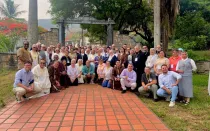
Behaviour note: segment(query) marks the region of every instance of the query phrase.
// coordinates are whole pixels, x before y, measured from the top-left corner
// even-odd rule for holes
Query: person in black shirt
[[[65,51],[65,56],[62,56],[61,61],[65,61],[64,60],[66,61],[66,66],[69,66],[71,63],[71,58],[68,56],[69,52],[67,51]]]
[[[155,74],[150,72],[150,67],[145,67],[145,73],[143,74],[141,79],[142,85],[138,90],[140,94],[145,94],[143,95],[149,96],[149,93],[152,93],[153,95],[154,101],[156,102],[158,98],[157,96],[157,92],[158,86],[155,84],[157,84],[157,80]]]
[[[140,45],[136,45],[135,48],[135,53],[132,58],[133,59],[132,62],[134,66],[134,70],[136,71],[137,75],[137,87],[140,87],[141,85],[141,77],[144,72],[145,64],[147,58],[145,54],[141,51],[141,49]]]

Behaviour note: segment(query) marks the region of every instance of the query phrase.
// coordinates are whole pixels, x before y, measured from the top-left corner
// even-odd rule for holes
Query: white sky
[[[50,5],[50,4],[48,0],[38,0],[38,18],[41,19],[47,19],[51,18],[50,14],[47,13],[48,9],[49,11]],[[19,16],[19,18],[26,18],[24,19],[28,20],[28,16],[29,4],[29,0],[14,0],[15,4],[19,4],[20,6],[19,5],[19,10],[24,10],[27,12]],[[4,0],[0,0],[0,3],[4,2],[2,1]]]

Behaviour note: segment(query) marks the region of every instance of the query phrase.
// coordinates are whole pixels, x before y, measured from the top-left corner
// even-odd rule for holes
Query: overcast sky
[[[50,4],[48,1],[49,0],[38,0],[38,18],[41,19],[47,19],[52,18],[49,16],[51,15],[46,12],[49,10]],[[28,20],[28,12],[29,4],[29,0],[14,0],[15,4],[19,4],[20,5],[19,10],[24,10],[27,12],[19,16],[19,18],[26,18],[24,19]],[[3,1],[4,0],[0,0],[1,4]]]

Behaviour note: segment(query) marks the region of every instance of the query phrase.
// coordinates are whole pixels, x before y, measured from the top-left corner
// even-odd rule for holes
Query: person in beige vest
[[[22,69],[24,67],[24,63],[28,61],[31,62],[33,61],[32,57],[29,51],[28,50],[29,46],[29,42],[28,41],[24,41],[23,43],[24,47],[19,49],[17,52],[18,64],[18,70]]]

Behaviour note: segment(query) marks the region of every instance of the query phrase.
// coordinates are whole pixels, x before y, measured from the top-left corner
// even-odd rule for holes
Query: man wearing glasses
[[[29,97],[33,94],[33,95],[35,94],[39,94],[37,93],[41,92],[41,88],[37,86],[34,85],[34,80],[33,73],[31,71],[32,63],[29,61],[28,61],[24,63],[24,68],[23,68],[16,73],[15,78],[14,86],[13,91],[15,93],[18,104],[19,103],[25,100],[24,99],[24,98]]]
[[[28,41],[24,41],[23,43],[24,47],[19,49],[17,52],[18,62],[18,70],[22,69],[24,67],[24,63],[28,61],[31,62],[33,61],[30,53],[28,50],[29,46],[29,42]]]

